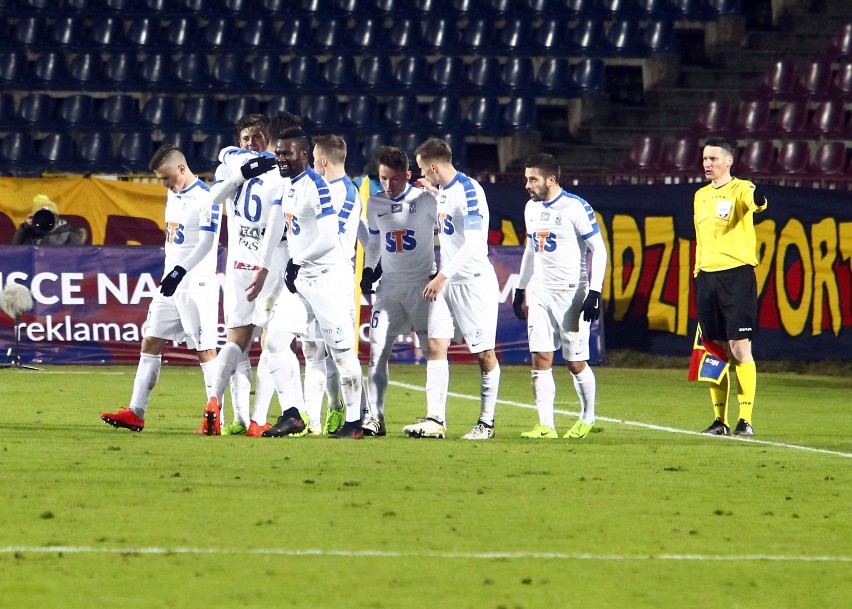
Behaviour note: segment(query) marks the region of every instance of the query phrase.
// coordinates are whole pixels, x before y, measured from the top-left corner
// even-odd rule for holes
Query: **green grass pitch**
[[[495,439],[478,443],[459,440],[475,422],[478,411],[478,368],[452,366],[447,440],[410,440],[400,428],[425,412],[424,366],[394,366],[387,401],[388,437],[359,441],[195,436],[204,400],[200,371],[195,367],[163,368],[143,432],[137,434],[103,425],[98,413],[125,405],[132,387],[134,367],[53,367],[43,372],[0,370],[0,607],[9,608],[491,608],[847,608],[852,589],[852,379],[759,372],[754,441],[695,435],[712,420],[706,385],[685,382],[685,371],[597,367],[599,420],[595,432],[583,440],[530,441],[518,436],[536,423],[527,367],[503,367]],[[568,371],[557,372],[557,425],[563,434],[575,418],[577,402]]]

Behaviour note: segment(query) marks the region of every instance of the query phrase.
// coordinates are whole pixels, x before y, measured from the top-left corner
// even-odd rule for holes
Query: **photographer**
[[[81,228],[75,228],[59,217],[57,205],[45,195],[37,195],[33,200],[32,212],[20,226],[13,236],[11,244],[55,246],[68,245],[82,245],[86,238],[86,230]]]

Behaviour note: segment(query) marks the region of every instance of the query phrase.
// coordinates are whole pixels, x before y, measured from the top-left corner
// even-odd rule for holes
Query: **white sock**
[[[256,368],[256,374],[254,404],[252,419],[261,426],[267,423],[268,412],[275,390],[274,383],[269,372],[268,361],[268,351],[263,349]]]
[[[208,400],[214,393],[214,388],[216,380],[217,363],[215,359],[205,362],[199,364],[202,371],[205,385],[205,392]]]
[[[380,361],[378,364],[368,367],[368,399],[378,417],[384,419],[384,407],[385,397],[388,385],[388,378],[389,378],[387,361]]]
[[[130,401],[129,408],[138,416],[144,419],[147,409],[151,393],[157,382],[161,366],[161,355],[154,355],[141,353],[135,377],[132,396]]]
[[[595,407],[596,379],[591,367],[587,365],[582,372],[576,375],[572,374],[574,385],[578,395],[581,407],[581,417],[584,422],[592,425],[595,421]]]
[[[249,423],[251,384],[251,367],[247,352],[244,354],[238,364],[236,369],[230,380],[230,385],[232,405],[234,413],[234,420],[248,427]]]
[[[292,350],[288,348],[278,352],[269,352],[268,361],[269,370],[279,396],[279,400],[282,400],[281,407],[283,412],[291,408],[295,408],[301,412],[305,408],[300,384],[293,382],[294,377],[299,377],[299,362]],[[298,387],[299,391],[294,391],[293,387]]]
[[[354,349],[342,351],[336,351],[333,355],[335,364],[339,375],[341,391],[346,410],[345,419],[347,423],[360,422],[362,414],[362,373],[359,361]]]
[[[213,390],[213,394],[218,398],[220,405],[223,403],[223,398],[225,387],[229,384],[230,380],[243,356],[243,352],[237,344],[232,342],[227,342],[221,349],[215,359],[217,366]]]
[[[318,360],[305,359],[304,387],[304,406],[309,419],[309,426],[317,427],[321,425],[321,411],[323,398],[325,391],[326,364],[324,359]]]
[[[447,359],[442,360],[427,360],[426,381],[427,417],[442,422],[446,427],[446,404],[449,381],[449,364]]]
[[[495,410],[498,393],[501,370],[498,362],[491,371],[481,374],[481,411],[479,419],[483,422],[493,426],[495,415]]]
[[[341,383],[338,369],[332,356],[328,353],[325,358],[326,375],[325,382],[325,392],[328,397],[328,402],[329,408],[339,408],[341,397]]]
[[[552,369],[544,370],[532,370],[532,387],[538,413],[540,424],[555,429],[554,416],[554,403],[556,392],[556,388],[554,379]]]

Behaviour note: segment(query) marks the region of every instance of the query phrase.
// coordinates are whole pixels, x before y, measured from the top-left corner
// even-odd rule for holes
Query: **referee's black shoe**
[[[289,435],[301,435],[306,429],[306,424],[299,412],[296,408],[288,408],[278,419],[274,425],[262,433],[262,437],[281,437]]]
[[[727,436],[731,435],[731,431],[728,425],[724,424],[720,418],[716,418],[712,424],[706,429],[700,433],[711,435]]]
[[[754,432],[753,428],[750,423],[741,418],[740,417],[733,432],[733,435],[738,436],[753,436]]]

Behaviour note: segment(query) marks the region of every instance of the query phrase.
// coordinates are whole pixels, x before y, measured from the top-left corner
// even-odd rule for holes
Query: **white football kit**
[[[149,336],[186,343],[188,347],[200,351],[217,348],[217,336],[219,287],[216,275],[217,249],[215,244],[194,267],[189,269],[173,295],[169,298],[156,291],[148,310],[147,318],[142,330],[143,336]],[[221,224],[221,211],[219,205],[213,205],[208,186],[199,179],[179,193],[168,192],[165,213],[166,232],[164,269],[168,272],[176,266],[181,266],[199,242],[201,232],[207,231],[214,234],[214,244],[217,240]]]
[[[528,200],[524,212],[527,237],[518,286],[527,289],[528,325],[530,352],[552,352],[561,346],[565,361],[586,361],[589,357],[589,344],[590,322],[582,320],[582,305],[590,289],[601,292],[606,261],[606,252],[593,210],[585,200],[563,190],[550,201]],[[591,284],[587,268],[587,252],[593,249]]]
[[[489,221],[489,210],[482,188],[478,182],[459,171],[451,183],[439,189],[437,197],[437,225],[440,247],[441,272],[447,279],[444,288],[430,308],[428,335],[433,338],[452,339],[456,335],[455,326],[459,329],[471,353],[479,353],[495,348],[499,293],[496,274],[488,258],[487,238]]]
[[[328,182],[329,193],[333,204],[338,216],[338,228],[339,236],[344,252],[347,256],[354,256],[362,207],[361,198],[357,188],[347,176]]]

